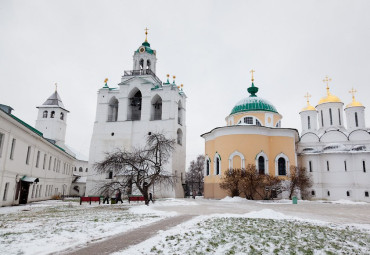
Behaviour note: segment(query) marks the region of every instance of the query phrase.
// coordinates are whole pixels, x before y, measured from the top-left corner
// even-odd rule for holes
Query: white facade
[[[155,75],[156,60],[155,51],[151,49],[149,43],[144,42],[134,54],[134,70],[125,72],[117,88],[110,88],[106,85],[98,91],[96,114],[89,155],[89,167],[93,174],[88,176],[87,183],[87,195],[97,194],[97,187],[115,177],[114,173],[103,175],[96,175],[93,171],[93,163],[103,160],[106,152],[111,152],[117,148],[128,149],[135,147],[141,147],[145,145],[147,135],[151,132],[161,132],[168,138],[176,139],[177,143],[173,154],[165,170],[176,176],[175,187],[163,187],[155,186],[154,196],[159,197],[184,197],[182,184],[185,180],[186,132],[185,120],[186,104],[186,97],[182,90],[174,83],[162,83]]]
[[[0,112],[0,206],[23,204],[29,202],[50,199],[55,195],[68,195],[72,179],[73,166],[75,158],[63,149],[44,138],[41,132],[33,128],[18,118],[11,114],[6,106],[2,106]]]
[[[352,103],[348,105],[345,109],[347,124],[347,129],[344,125],[344,120],[343,103],[328,92],[328,97],[315,107],[309,106],[300,112],[302,125],[302,135],[298,144],[298,152],[299,164],[307,169],[312,176],[314,182],[311,192],[312,197],[316,199],[322,199],[333,200],[346,199],[356,201],[365,201],[370,202],[370,129],[365,127],[364,107],[353,99]],[[334,98],[334,102],[330,102]]]

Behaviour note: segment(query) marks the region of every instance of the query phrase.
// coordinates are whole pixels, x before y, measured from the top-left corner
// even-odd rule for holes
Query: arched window
[[[333,125],[332,115],[332,111],[330,107],[329,109],[329,115],[330,121],[330,125]]]
[[[44,111],[43,114],[43,118],[47,118],[48,116],[48,111]]]
[[[114,97],[112,97],[109,102],[108,111],[108,117],[107,121],[110,122],[116,122],[118,117],[118,100]]]
[[[64,120],[64,113],[62,111],[60,114],[60,119],[63,120]]]
[[[265,160],[263,156],[260,156],[258,159],[258,170],[259,174],[265,174]]]
[[[308,116],[308,129],[311,129],[310,116]]]
[[[83,172],[83,168],[81,167],[79,167],[79,172]]]
[[[178,124],[181,125],[182,125],[182,105],[180,100],[178,103]]]
[[[339,123],[340,126],[341,124],[341,115],[339,107],[338,109]]]
[[[357,128],[358,126],[358,116],[356,111],[355,113],[355,124]]]
[[[162,100],[160,96],[156,95],[152,100],[151,115],[151,120],[161,120],[162,118]]]
[[[220,175],[221,173],[221,159],[220,155],[216,152],[215,156],[214,157],[214,174],[216,175]]]
[[[244,155],[240,152],[236,150],[231,155],[230,153],[229,160],[229,167],[230,169],[235,168],[245,168],[245,159]]]
[[[286,160],[284,158],[280,157],[278,160],[278,175],[284,175],[282,176],[286,175]]]
[[[50,118],[54,118],[55,112],[53,111],[52,110]]]
[[[182,145],[183,134],[181,129],[178,129],[177,132],[177,144]]]
[[[141,58],[139,62],[140,70],[143,70],[144,68],[144,60],[142,59]]]
[[[311,193],[312,196],[315,196],[315,190],[312,190]]]
[[[150,66],[151,68],[151,64],[150,60],[147,60],[147,65],[146,69],[151,69]]]
[[[209,176],[210,174],[210,162],[208,158],[206,161],[206,176]]]
[[[321,109],[321,120],[322,128],[324,126],[323,115],[323,111]]]
[[[136,89],[136,92],[132,93],[133,94],[129,99],[128,116],[128,120],[140,120],[141,118],[142,100],[142,95],[140,91]]]

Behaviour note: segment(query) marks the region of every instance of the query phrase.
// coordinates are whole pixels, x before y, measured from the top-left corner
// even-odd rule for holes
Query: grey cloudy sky
[[[304,95],[308,91],[312,96],[311,101],[314,106],[326,94],[323,79],[328,74],[332,79],[331,92],[347,104],[352,100],[348,91],[353,87],[359,91],[356,98],[367,107],[366,116],[369,120],[370,70],[370,1],[341,0],[299,1],[127,1],[120,0],[97,1],[1,0],[0,8],[0,103],[10,105],[15,109],[14,114],[34,126],[37,113],[36,106],[41,105],[54,92],[54,83],[58,81],[58,89],[65,106],[69,111],[66,143],[87,156],[95,115],[97,90],[103,86],[103,81],[107,76],[112,87],[119,83],[124,70],[132,70],[132,54],[144,40],[144,27],[150,28],[148,38],[152,48],[157,50],[157,76],[165,81],[165,74],[177,75],[177,84],[183,83],[187,97],[187,158],[188,162],[204,151],[204,140],[199,136],[215,127],[225,125],[225,119],[237,101],[249,95],[246,90],[250,83],[249,69],[255,69],[255,85],[260,88],[258,95],[272,102],[283,117],[282,126],[300,129],[299,111],[306,105]]]

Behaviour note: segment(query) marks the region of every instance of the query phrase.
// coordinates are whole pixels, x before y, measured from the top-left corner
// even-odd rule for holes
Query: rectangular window
[[[327,161],[327,171],[329,171],[329,161]]]
[[[16,144],[16,139],[13,138],[12,141],[11,149],[10,154],[10,159],[13,160],[14,158],[14,152]]]
[[[312,172],[312,161],[309,161],[309,172]]]
[[[329,108],[329,113],[330,121],[330,125],[333,125],[332,114],[331,108]]]
[[[244,123],[249,124],[253,124],[253,117],[245,117],[244,119]]]
[[[39,185],[36,185],[36,188],[35,197],[36,199],[38,195]]]
[[[363,168],[363,172],[366,173],[366,164],[364,160],[362,162]]]
[[[33,185],[31,196],[31,198],[34,198],[35,186],[37,185],[33,184],[32,187]]]
[[[338,109],[339,123],[340,126],[341,124],[341,115],[339,107]]]
[[[322,128],[324,126],[323,115],[323,111],[321,109],[321,118]]]
[[[310,116],[308,116],[308,129],[311,129]]]
[[[48,187],[48,185],[46,185],[45,193],[45,197],[47,197]]]
[[[52,170],[51,169],[52,155],[51,157],[50,155],[49,162],[48,170]]]
[[[48,155],[44,154],[43,164],[43,168],[45,171],[46,160],[47,156]]]
[[[369,197],[369,192],[367,191],[365,191],[365,197]]]
[[[36,164],[36,168],[40,167],[39,166],[40,152],[39,150],[37,154]]]
[[[9,186],[9,182],[8,181],[5,185],[5,187],[3,197],[3,201],[6,201],[7,199],[7,194]]]
[[[26,164],[29,165],[29,161],[31,149],[31,146],[28,146],[27,151],[26,160]]]
[[[41,196],[42,184],[41,186],[40,184],[38,195],[38,197],[42,197]]]
[[[54,158],[54,162],[53,171],[57,170],[56,169],[56,158]]]
[[[345,160],[344,163],[344,170],[347,171],[347,165]]]
[[[3,144],[4,138],[4,134],[0,133],[0,157],[1,159]]]

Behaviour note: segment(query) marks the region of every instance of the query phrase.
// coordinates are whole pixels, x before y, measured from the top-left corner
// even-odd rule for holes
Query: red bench
[[[129,203],[132,201],[145,201],[144,197],[142,196],[129,196]]]
[[[81,206],[82,202],[89,202],[91,206],[91,202],[93,201],[94,202],[99,202],[100,205],[101,202],[100,197],[80,197],[80,204]]]

